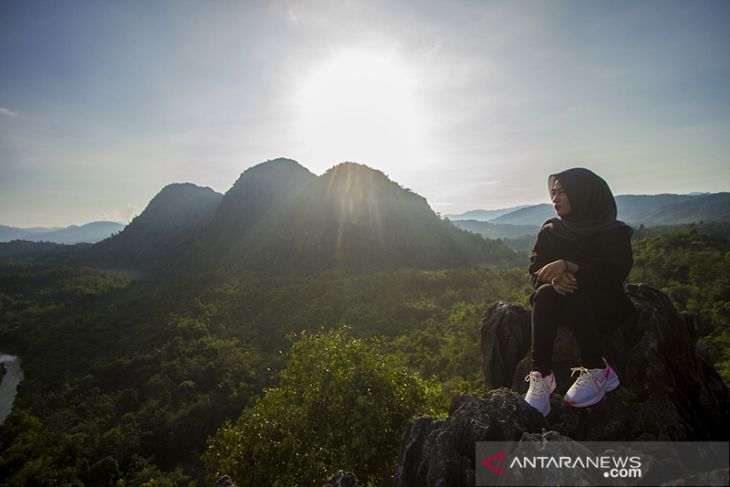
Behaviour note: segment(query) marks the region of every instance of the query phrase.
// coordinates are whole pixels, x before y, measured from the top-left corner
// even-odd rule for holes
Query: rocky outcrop
[[[402,438],[399,454],[399,462],[395,476],[395,486],[448,486],[475,485],[474,460],[475,442],[490,439],[500,439],[506,441],[518,441],[524,432],[539,432],[549,424],[542,415],[526,404],[517,393],[503,388],[491,391],[483,398],[473,395],[458,395],[453,399],[448,418],[421,417],[410,423]]]
[[[236,487],[235,483],[233,481],[230,476],[226,475],[224,475],[218,479],[215,483],[213,487]]]
[[[474,485],[475,477],[474,469],[475,441],[535,441],[537,435],[544,441],[595,441],[728,440],[729,399],[728,392],[711,363],[703,346],[697,339],[698,320],[695,315],[678,313],[666,295],[646,284],[627,285],[626,291],[636,306],[636,312],[613,330],[601,332],[606,356],[621,380],[621,387],[608,395],[597,405],[584,409],[575,409],[562,403],[562,396],[573,381],[569,377],[570,368],[579,364],[577,348],[569,331],[559,330],[554,349],[554,366],[558,387],[551,399],[551,412],[546,418],[525,403],[522,397],[527,388],[524,378],[529,371],[530,315],[523,307],[500,303],[488,311],[482,327],[482,350],[486,395],[459,395],[454,400],[447,418],[421,417],[410,423],[402,438],[395,480],[397,486],[449,486]],[[557,485],[570,479],[555,479]]]
[[[637,311],[613,330],[599,331],[605,355],[621,380],[621,387],[593,408],[576,411],[554,408],[548,420],[562,427],[557,430],[576,439],[595,440],[711,440],[728,438],[729,399],[728,392],[714,368],[702,343],[697,340],[699,321],[694,313],[678,313],[667,296],[650,285],[627,285],[626,290]],[[490,308],[483,323],[481,346],[486,390],[506,386],[523,394],[528,388],[524,378],[529,372],[530,312],[518,306],[501,304]],[[580,364],[579,350],[568,330],[560,328],[556,339],[554,355],[554,372],[556,376],[558,394],[564,394],[573,381],[570,377],[570,368]]]
[[[324,485],[324,487],[357,487],[361,485],[358,479],[354,473],[350,472],[344,472],[342,469],[337,472],[328,479]]]

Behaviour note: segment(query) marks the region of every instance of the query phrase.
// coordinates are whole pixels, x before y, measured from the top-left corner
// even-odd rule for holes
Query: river
[[[6,372],[3,376],[0,385],[0,425],[2,425],[12,409],[13,403],[17,393],[17,386],[23,379],[23,373],[20,364],[20,358],[16,356],[5,354],[0,351],[0,363],[4,364]]]

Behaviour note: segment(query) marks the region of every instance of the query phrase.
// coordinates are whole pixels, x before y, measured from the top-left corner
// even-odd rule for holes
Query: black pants
[[[570,294],[560,295],[554,290],[550,284],[543,284],[532,297],[533,308],[532,317],[532,348],[531,352],[532,370],[540,371],[544,376],[552,372],[552,362],[553,346],[557,331],[558,325],[563,324],[571,330],[580,348],[581,354],[581,365],[587,368],[601,368],[605,366],[601,357],[600,343],[596,333],[596,326],[595,319],[590,301],[584,291],[578,290]]]

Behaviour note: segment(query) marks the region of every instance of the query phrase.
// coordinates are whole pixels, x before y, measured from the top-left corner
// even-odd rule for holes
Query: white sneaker
[[[606,393],[616,389],[619,385],[619,380],[615,372],[608,364],[604,358],[605,368],[589,369],[582,367],[571,368],[572,376],[576,372],[580,373],[579,377],[566,393],[564,397],[564,402],[576,408],[581,408],[591,406],[597,403],[603,398]]]
[[[541,373],[537,371],[532,371],[525,377],[525,381],[530,382],[529,388],[524,398],[528,404],[539,411],[543,416],[547,416],[550,411],[550,395],[556,388],[555,378],[552,372],[547,377],[542,377]]]

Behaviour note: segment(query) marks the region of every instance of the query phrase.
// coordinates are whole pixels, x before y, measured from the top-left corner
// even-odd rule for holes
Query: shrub
[[[322,485],[328,476],[340,469],[355,472],[362,482],[383,484],[394,471],[400,438],[408,421],[418,412],[435,413],[434,406],[438,393],[438,386],[405,369],[391,366],[380,352],[377,340],[366,340],[349,337],[345,328],[311,334],[303,333],[293,345],[288,366],[282,371],[280,386],[266,390],[254,407],[245,410],[235,425],[228,422],[209,440],[209,448],[202,458],[213,479],[224,474],[230,475],[239,486],[260,486]]]

